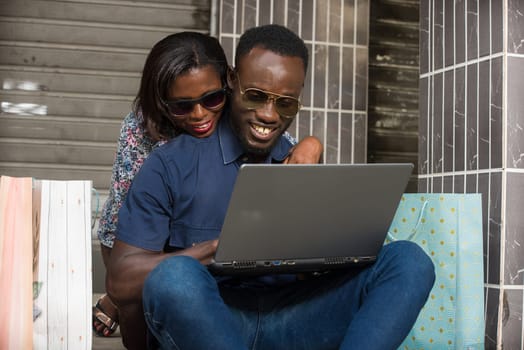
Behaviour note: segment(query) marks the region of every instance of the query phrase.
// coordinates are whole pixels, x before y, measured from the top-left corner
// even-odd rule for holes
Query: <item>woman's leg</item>
[[[109,336],[115,332],[118,326],[119,320],[119,312],[117,307],[111,300],[107,294],[105,294],[99,298],[95,306],[93,306],[93,329],[98,336]],[[105,269],[107,267],[111,252],[111,248],[101,244],[101,254]]]

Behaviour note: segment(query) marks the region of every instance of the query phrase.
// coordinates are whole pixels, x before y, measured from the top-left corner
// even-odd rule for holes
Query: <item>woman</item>
[[[98,232],[104,264],[107,264],[114,240],[119,210],[135,175],[151,151],[183,132],[202,138],[213,134],[223,110],[227,107],[227,89],[226,78],[229,67],[222,48],[217,39],[203,34],[192,32],[182,32],[168,36],[157,43],[150,52],[144,66],[140,87],[133,106],[133,111],[127,115],[123,122],[113,169],[109,196],[102,209]],[[103,295],[93,308],[93,329],[98,336],[110,336],[118,327],[118,311],[107,295]],[[296,146],[285,162],[294,163],[318,163],[322,153],[322,146],[315,137],[307,137]],[[289,142],[295,145],[294,139],[286,133]]]

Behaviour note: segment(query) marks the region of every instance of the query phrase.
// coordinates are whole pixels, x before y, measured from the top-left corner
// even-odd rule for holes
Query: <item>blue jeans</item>
[[[409,332],[428,296],[434,282],[434,268],[430,259],[415,243],[399,241],[384,246],[374,264],[364,268],[336,271],[283,285],[263,287],[246,284],[225,282],[218,283],[205,267],[193,258],[180,256],[167,259],[151,272],[145,282],[143,296],[145,317],[150,331],[163,349],[222,349],[226,350],[247,349],[310,349],[314,350],[329,349],[396,349]]]

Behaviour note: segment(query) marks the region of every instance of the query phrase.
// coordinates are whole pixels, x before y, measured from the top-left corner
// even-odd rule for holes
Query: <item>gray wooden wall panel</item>
[[[42,179],[68,180],[73,179],[91,180],[103,199],[107,193],[116,144],[122,119],[128,113],[137,90],[144,61],[152,45],[166,35],[183,30],[209,32],[210,14],[210,0],[139,1],[105,0],[0,0],[0,175],[29,176]]]

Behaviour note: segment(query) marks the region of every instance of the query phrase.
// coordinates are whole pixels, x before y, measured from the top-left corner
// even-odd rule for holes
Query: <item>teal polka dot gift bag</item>
[[[388,233],[387,243],[398,240],[410,240],[420,245],[432,260],[435,266],[436,280],[425,305],[421,311],[414,326],[399,348],[403,350],[436,349],[468,349],[477,350],[484,349],[484,302],[483,279],[483,240],[481,198],[481,194],[459,194],[420,193],[403,195]]]

